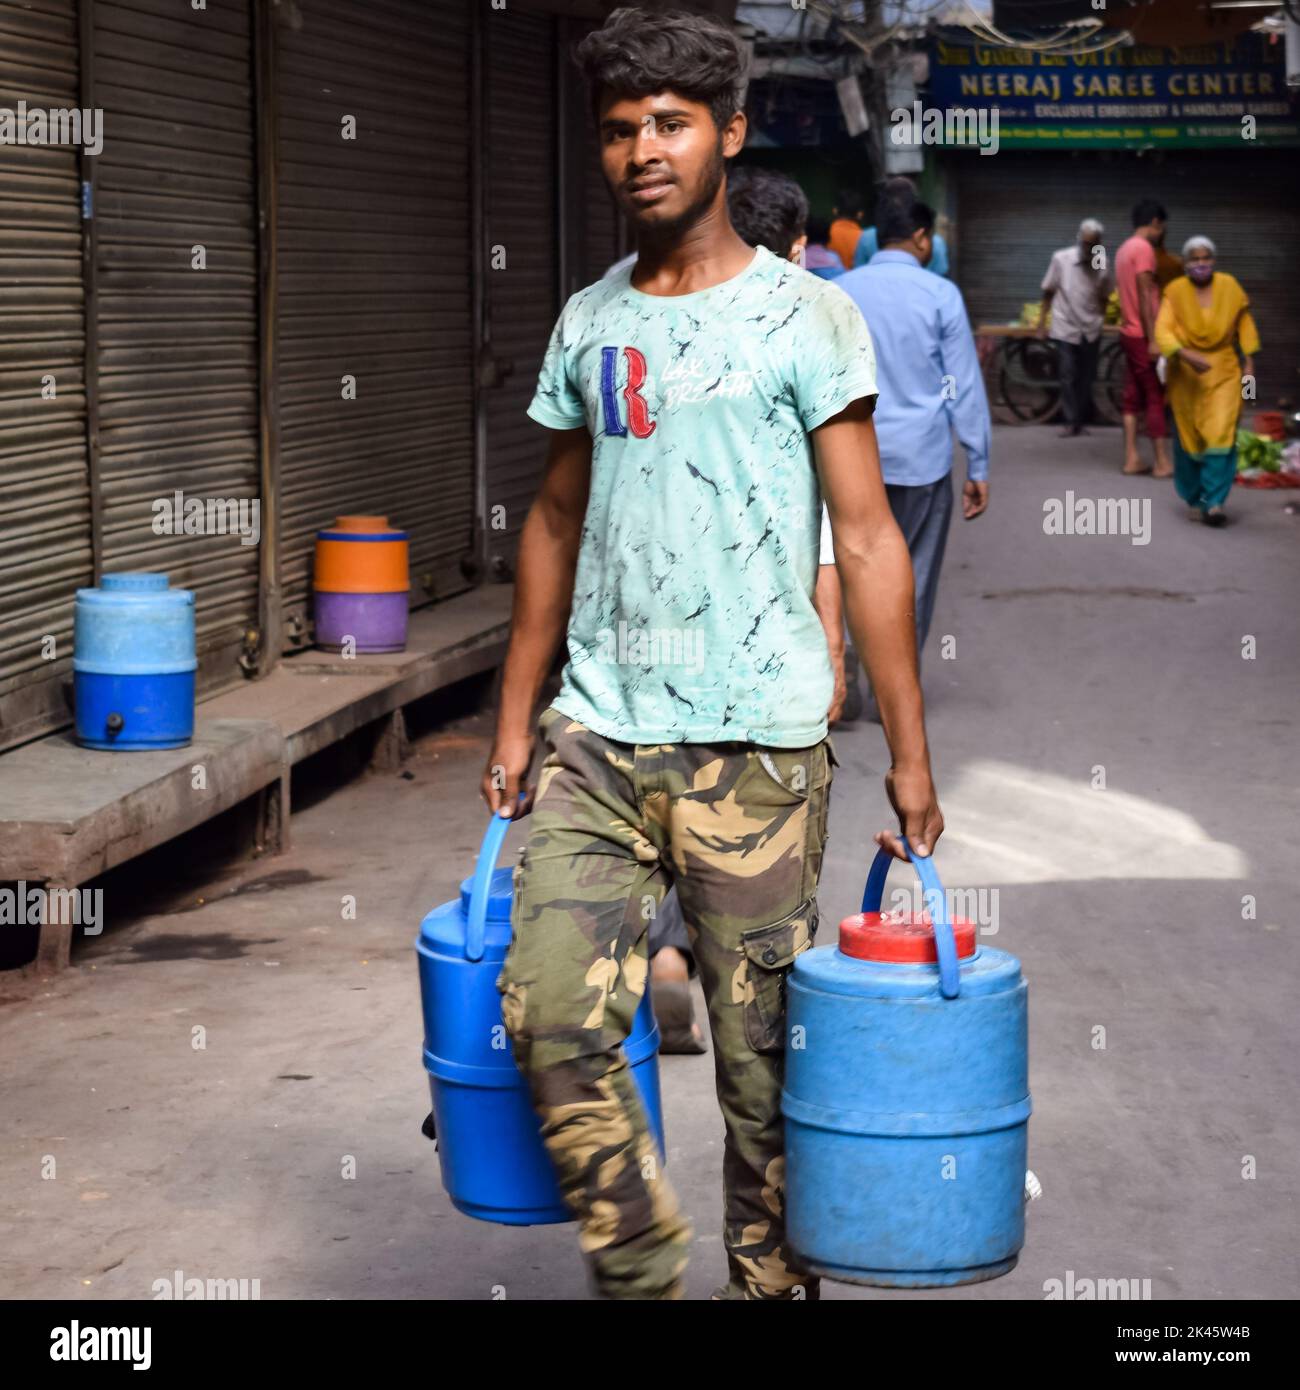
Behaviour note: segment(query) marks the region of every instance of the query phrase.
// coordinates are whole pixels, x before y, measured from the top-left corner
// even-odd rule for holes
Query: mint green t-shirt
[[[737,741],[783,748],[808,747],[825,737],[833,681],[825,635],[812,602],[818,563],[820,494],[809,432],[859,398],[876,394],[874,353],[866,323],[854,302],[836,286],[759,247],[746,270],[717,286],[681,296],[649,296],[630,286],[630,267],[571,296],[555,326],[528,415],[554,430],[587,426],[593,441],[592,473],[567,636],[568,659],[556,708],[607,738],[632,744]]]

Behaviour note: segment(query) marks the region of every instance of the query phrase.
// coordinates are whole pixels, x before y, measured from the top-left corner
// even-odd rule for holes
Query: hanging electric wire
[[[966,18],[956,18],[953,22],[984,42],[1016,47],[1028,51],[1066,56],[1082,56],[1128,45],[1133,41],[1128,31],[1118,29],[1104,39],[1094,42],[1105,27],[1099,20],[1084,20],[1065,25],[1048,36],[1034,39],[1015,38],[998,29],[975,9],[969,0],[961,0]],[[849,18],[839,0],[810,0],[804,13],[814,12],[834,22],[840,36],[870,58],[880,49],[891,44],[909,30],[928,27],[938,9],[952,10],[951,0],[934,0],[917,9],[901,0],[897,14],[882,30],[869,29],[862,21]]]

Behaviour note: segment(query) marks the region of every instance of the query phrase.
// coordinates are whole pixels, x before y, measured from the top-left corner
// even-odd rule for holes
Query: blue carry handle
[[[899,837],[920,879],[934,930],[940,974],[940,990],[945,998],[958,998],[960,987],[960,975],[954,934],[947,915],[943,889],[930,857],[914,855],[906,838]],[[879,913],[882,901],[886,878],[895,857],[887,850],[880,847],[869,871],[861,909],[862,913]]]
[[[491,877],[507,832],[512,822],[507,818],[493,813],[479,853],[473,878],[465,943],[466,959],[477,962],[484,955],[486,922]]]

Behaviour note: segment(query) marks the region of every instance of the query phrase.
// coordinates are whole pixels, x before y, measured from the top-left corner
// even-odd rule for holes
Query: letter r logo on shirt
[[[639,392],[647,376],[647,364],[644,356],[638,349],[629,346],[623,349],[628,365],[627,384],[621,393],[627,407],[627,427],[623,424],[617,399],[616,374],[618,347],[602,347],[601,394],[606,434],[612,436],[626,436],[629,426],[634,437],[646,439],[655,431],[658,423],[650,419],[648,405]]]

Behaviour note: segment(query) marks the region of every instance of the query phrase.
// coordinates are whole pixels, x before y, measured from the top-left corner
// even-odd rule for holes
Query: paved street
[[[1286,493],[1233,491],[1233,526],[1219,533],[1188,524],[1168,482],[1119,477],[1117,432],[1060,442],[1047,428],[997,431],[990,514],[954,529],[924,670],[935,772],[948,827],[935,860],[947,886],[997,890],[994,944],[1020,956],[1031,986],[1031,1166],[1042,1181],[1019,1268],[1000,1280],[939,1297],[1041,1299],[1048,1279],[1149,1278],[1153,1298],[1296,1297],[1296,896],[1297,527]],[[472,1222],[449,1208],[421,1122],[427,1110],[413,941],[420,917],[470,870],[482,822],[475,788],[491,725],[484,714],[462,718],[420,740],[409,772],[365,775],[294,815],[292,852],[192,886],[165,910],[142,918],[109,886],[105,935],[76,949],[73,969],[39,994],[0,996],[0,1083],[5,1097],[0,1176],[10,1215],[0,1247],[0,1295],[147,1298],[158,1278],[259,1278],[263,1298],[492,1298],[571,1298],[586,1294],[572,1227],[507,1229]],[[721,1132],[708,1057],[662,1059],[671,1175],[697,1226],[689,1294],[702,1299],[724,1276],[720,1221]],[[823,942],[859,901],[872,833],[888,823],[881,730],[866,723],[834,735],[840,760],[822,892]],[[1150,499],[1150,540],[1043,533],[1043,501],[1074,496]],[[827,1298],[927,1297],[827,1284]],[[342,918],[344,895],[356,896],[356,921]]]

